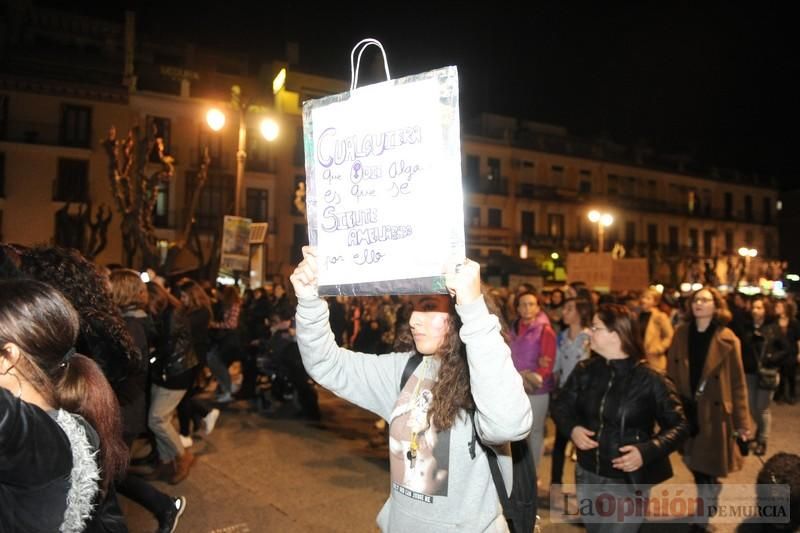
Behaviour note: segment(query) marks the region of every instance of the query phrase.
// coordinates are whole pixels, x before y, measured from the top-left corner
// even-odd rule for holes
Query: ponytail
[[[102,467],[102,487],[105,492],[110,482],[126,471],[128,460],[128,450],[122,438],[121,418],[118,401],[110,385],[98,365],[86,356],[75,354],[66,361],[63,375],[54,386],[55,403],[65,410],[81,415],[97,431],[100,441],[100,463]]]

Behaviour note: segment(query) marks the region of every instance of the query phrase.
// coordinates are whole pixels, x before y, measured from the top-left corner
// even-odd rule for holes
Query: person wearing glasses
[[[669,454],[675,451],[688,434],[688,426],[679,397],[672,382],[662,373],[646,364],[638,318],[624,306],[615,304],[601,304],[594,316],[591,328],[591,348],[601,357],[592,357],[579,362],[554,401],[552,413],[560,432],[570,437],[578,450],[576,473],[577,502],[579,509],[596,508],[610,495],[622,500],[648,498],[650,486],[672,477]],[[638,532],[645,513],[634,511],[629,516],[583,516],[587,532]]]
[[[677,328],[672,345],[668,353],[667,374],[674,381],[685,406],[690,424],[690,436],[681,450],[684,462],[693,474],[699,495],[710,505],[716,505],[721,487],[718,479],[741,469],[743,458],[737,445],[737,436],[743,443],[750,438],[750,416],[748,406],[748,395],[739,339],[726,325],[732,318],[724,299],[716,289],[707,286],[695,292],[690,299],[689,320]],[[694,530],[703,531],[708,527],[702,520],[692,525]]]

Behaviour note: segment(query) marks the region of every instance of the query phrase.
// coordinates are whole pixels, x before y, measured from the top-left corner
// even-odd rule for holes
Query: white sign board
[[[249,273],[250,267],[250,241],[251,219],[247,218],[231,216],[225,216],[224,219],[221,255],[220,268],[227,271],[244,271]]]
[[[443,275],[448,265],[465,257],[457,71],[454,66],[356,89],[352,91],[303,103],[303,114],[307,185],[306,196],[310,243],[318,249],[320,295],[347,294],[353,295],[446,293]]]

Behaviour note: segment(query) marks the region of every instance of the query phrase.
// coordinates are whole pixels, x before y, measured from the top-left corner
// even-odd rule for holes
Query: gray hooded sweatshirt
[[[327,303],[318,298],[299,299],[296,319],[298,344],[306,370],[314,380],[337,395],[380,416],[390,423],[390,454],[391,480],[390,495],[377,517],[378,525],[383,532],[508,532],[485,454],[480,446],[475,446],[475,459],[470,453],[473,430],[468,414],[462,411],[450,429],[439,432],[428,419],[427,412],[433,398],[431,392],[439,371],[438,359],[426,356],[401,391],[400,381],[411,352],[379,355],[357,353],[338,347],[330,328]],[[532,419],[530,404],[510,355],[510,350],[501,336],[498,318],[489,313],[482,297],[470,304],[456,307],[463,324],[459,334],[466,347],[471,390],[475,403],[475,428],[481,441],[496,450],[507,491],[512,486],[512,466],[509,442],[524,439],[531,429]],[[412,462],[409,451],[412,440],[416,441],[418,450]]]

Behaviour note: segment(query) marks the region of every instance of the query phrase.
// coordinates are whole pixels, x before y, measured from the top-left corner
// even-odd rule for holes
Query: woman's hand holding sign
[[[297,298],[313,298],[318,296],[318,270],[316,252],[316,248],[311,246],[304,246],[302,249],[304,259],[298,265],[290,277],[290,281],[292,282]]]
[[[445,279],[445,284],[451,296],[455,296],[457,305],[465,305],[471,303],[481,296],[480,264],[465,258],[462,264],[455,265],[447,273]]]

